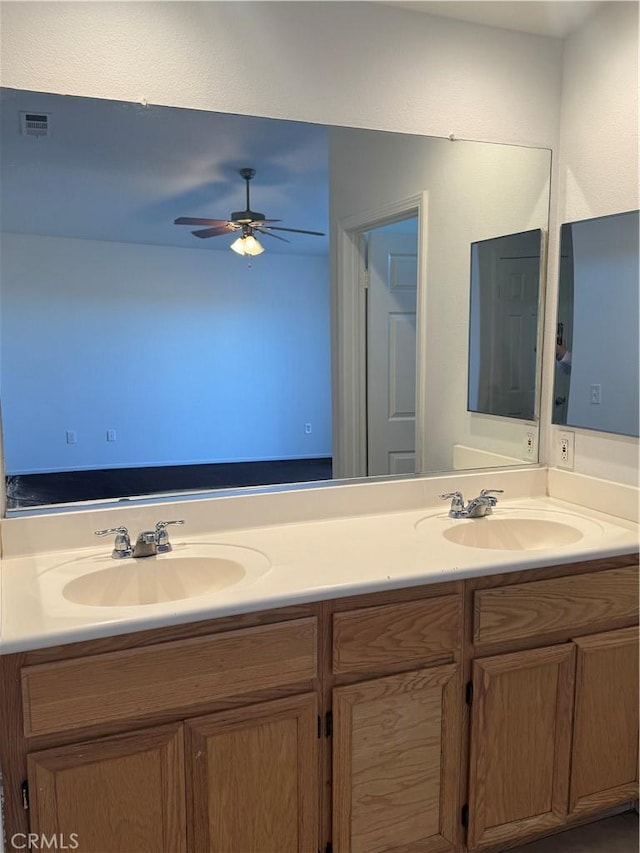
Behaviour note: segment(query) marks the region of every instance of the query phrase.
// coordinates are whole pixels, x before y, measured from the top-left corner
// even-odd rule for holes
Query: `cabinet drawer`
[[[386,605],[333,614],[333,671],[336,675],[374,670],[399,664],[413,665],[438,659],[452,658],[454,650],[461,644],[461,596],[451,595],[412,602]]]
[[[621,568],[513,585],[474,592],[474,644],[482,645],[529,638],[556,632],[596,631],[600,625],[612,622],[633,624],[638,618],[638,565]]]
[[[97,655],[56,663],[27,666],[22,669],[23,721],[25,736],[35,736],[68,730],[79,727],[140,718],[146,715],[179,709],[182,714],[207,703],[256,693],[262,690],[311,682],[317,676],[317,621],[315,616],[282,623],[227,632],[200,638],[171,642],[145,648]]]

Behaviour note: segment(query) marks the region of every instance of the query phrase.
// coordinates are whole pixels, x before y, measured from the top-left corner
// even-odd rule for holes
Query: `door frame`
[[[367,435],[366,358],[366,283],[364,275],[364,232],[411,217],[418,217],[418,233],[416,331],[416,473],[422,472],[424,465],[424,438],[422,426],[425,422],[426,396],[424,385],[424,369],[426,353],[426,339],[427,293],[426,282],[428,239],[428,191],[370,210],[362,211],[336,221],[332,235],[331,322],[332,354],[332,447],[334,475],[337,479],[366,477],[367,468],[366,439]]]

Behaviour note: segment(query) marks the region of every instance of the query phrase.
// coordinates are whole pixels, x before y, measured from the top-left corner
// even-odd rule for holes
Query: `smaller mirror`
[[[554,387],[553,423],[637,437],[639,433],[639,331],[639,212],[631,211],[623,213],[563,224],[561,228],[561,240],[558,307],[556,337],[556,365]]]
[[[532,421],[536,416],[537,352],[542,232],[537,229],[471,243],[469,360],[468,365],[468,411]]]

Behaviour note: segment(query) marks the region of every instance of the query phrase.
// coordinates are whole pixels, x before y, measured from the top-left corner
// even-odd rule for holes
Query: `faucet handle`
[[[115,559],[121,559],[132,555],[132,549],[128,529],[123,525],[118,527],[95,531],[95,535],[100,536],[111,534],[116,534],[112,556]]]
[[[456,518],[465,517],[466,513],[465,510],[464,499],[461,492],[455,490],[454,492],[442,494],[439,497],[444,500],[451,499],[451,505],[449,511],[449,517]]]
[[[493,495],[498,494],[503,494],[505,490],[501,489],[482,489],[480,493],[480,497],[487,497],[494,507],[497,503],[497,498],[493,497]]]
[[[185,524],[185,520],[171,520],[169,521],[161,521],[157,522],[156,527],[155,525],[156,532],[160,532],[170,525],[181,525]]]
[[[181,525],[186,522],[183,520],[171,520],[169,521],[160,521],[156,524],[155,529],[157,549],[157,553],[166,553],[172,550],[172,546],[170,542],[166,527],[170,525]]]
[[[440,499],[445,500],[452,499],[451,509],[462,509],[464,506],[464,499],[461,492],[457,491],[452,492],[439,495]]]

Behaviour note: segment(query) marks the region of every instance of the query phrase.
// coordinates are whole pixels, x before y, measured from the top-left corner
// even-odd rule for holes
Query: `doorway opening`
[[[332,278],[333,408],[333,473],[336,479],[418,474],[424,470],[424,439],[422,426],[425,422],[426,406],[424,387],[426,345],[424,333],[426,326],[426,270],[428,246],[428,192],[415,195],[337,220],[334,271]]]

